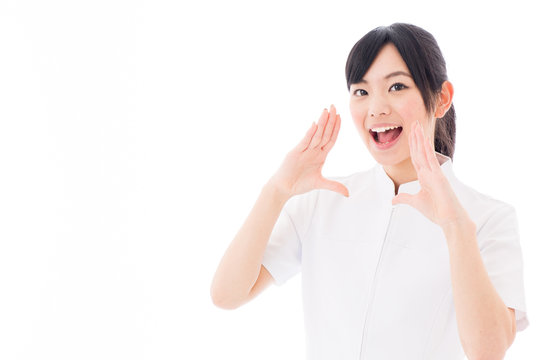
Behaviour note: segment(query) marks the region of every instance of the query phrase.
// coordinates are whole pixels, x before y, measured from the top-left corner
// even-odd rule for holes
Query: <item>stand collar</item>
[[[376,176],[377,185],[384,188],[384,192],[390,191],[393,197],[394,195],[394,184],[392,180],[386,173],[382,165],[377,163],[375,166]],[[447,156],[440,153],[436,152],[436,156],[441,166],[442,171],[448,180],[452,183],[454,178],[452,166],[452,159]],[[413,194],[417,193],[420,189],[420,185],[418,180],[414,180],[400,185],[397,193],[408,193]]]

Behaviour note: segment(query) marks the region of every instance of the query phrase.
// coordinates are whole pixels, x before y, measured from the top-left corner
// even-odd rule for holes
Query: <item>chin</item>
[[[372,156],[376,162],[383,166],[396,166],[401,164],[407,161],[411,157],[407,154],[393,153],[392,152],[380,153],[371,151]]]

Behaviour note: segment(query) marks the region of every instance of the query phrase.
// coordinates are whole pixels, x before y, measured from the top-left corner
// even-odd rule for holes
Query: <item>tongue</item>
[[[389,142],[397,138],[401,131],[401,128],[395,128],[397,129],[387,130],[388,131],[378,133],[378,141],[381,143]]]

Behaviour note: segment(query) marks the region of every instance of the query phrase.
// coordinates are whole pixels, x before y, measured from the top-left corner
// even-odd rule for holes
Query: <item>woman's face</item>
[[[361,81],[350,86],[350,109],[353,121],[368,149],[377,162],[385,166],[394,166],[410,160],[409,144],[408,139],[412,123],[419,121],[423,127],[425,134],[433,139],[434,129],[434,123],[431,116],[427,113],[420,91],[416,86],[406,65],[395,46],[391,43],[384,45]]]

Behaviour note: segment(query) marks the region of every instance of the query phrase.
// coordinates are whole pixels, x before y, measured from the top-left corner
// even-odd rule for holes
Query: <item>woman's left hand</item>
[[[457,224],[462,221],[469,219],[467,213],[458,200],[449,182],[445,176],[436,157],[435,151],[433,147],[433,142],[430,138],[425,136],[421,126],[418,122],[412,125],[409,137],[409,144],[411,156],[411,160],[416,171],[421,189],[417,194],[400,193],[392,199],[392,204],[407,204],[415,208],[433,222],[440,226],[444,229],[448,226]]]

